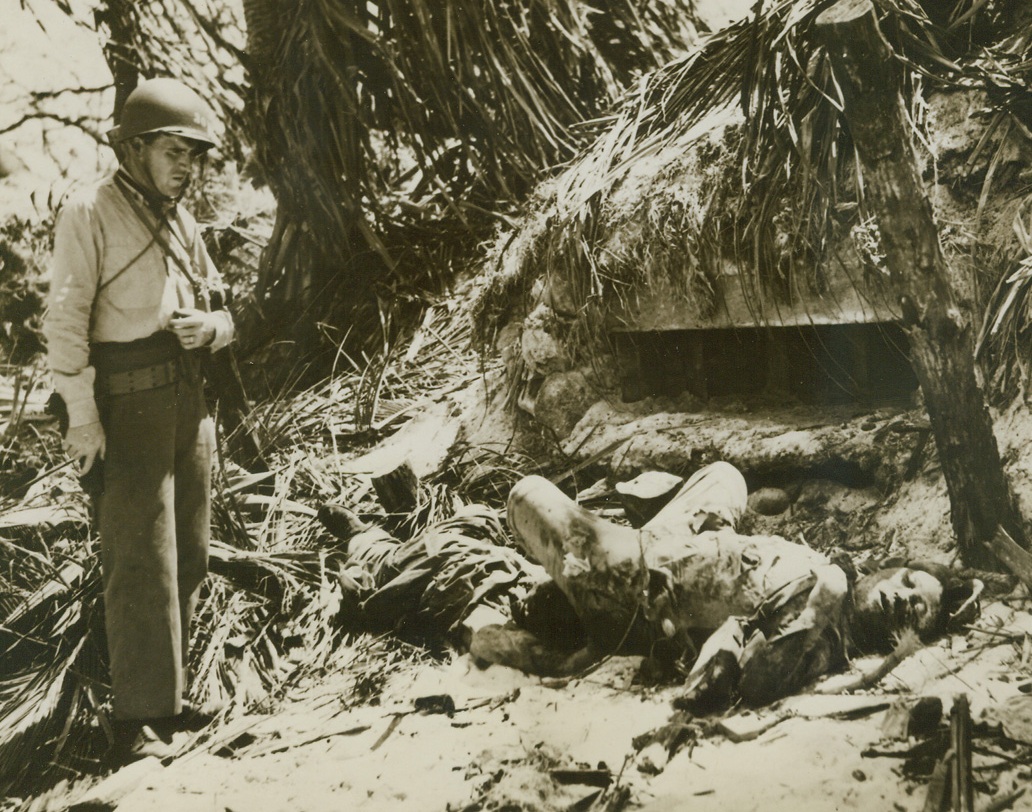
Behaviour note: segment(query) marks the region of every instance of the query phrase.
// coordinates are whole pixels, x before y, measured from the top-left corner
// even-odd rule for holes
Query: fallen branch
[[[1032,554],[1020,547],[1003,527],[999,525],[992,539],[988,541],[987,545],[994,555],[1029,588],[1032,589]]]
[[[370,725],[357,725],[312,735],[306,738],[299,738],[287,741],[279,741],[268,747],[256,750],[250,750],[247,755],[251,758],[280,753],[295,748],[307,746],[333,737],[357,735],[370,729]]]

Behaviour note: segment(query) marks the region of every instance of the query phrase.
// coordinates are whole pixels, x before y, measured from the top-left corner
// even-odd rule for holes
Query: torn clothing
[[[154,216],[142,192],[130,186],[119,186],[115,175],[65,201],[55,225],[51,285],[44,328],[55,389],[66,403],[71,427],[97,422],[99,414],[94,395],[95,370],[88,357],[91,342],[131,342],[165,330],[177,308],[194,307],[207,311],[209,291],[222,290],[222,281],[204,246],[197,223],[183,207],[173,202],[166,213],[153,221],[172,251],[177,252],[200,285],[198,291],[157,241],[148,226],[142,221],[125,195],[135,195],[148,216]],[[210,347],[213,352],[231,343],[234,325],[228,311],[220,311],[216,334]]]
[[[838,566],[828,564],[799,579],[785,591],[775,594],[750,616],[731,616],[706,639],[686,680],[689,692],[699,689],[708,677],[707,671],[720,655],[731,655],[738,665],[737,691],[748,704],[757,705],[765,704],[792,693],[846,663],[846,641],[845,627],[850,587],[846,575]]]
[[[844,573],[819,552],[776,536],[740,536],[732,527],[745,510],[746,488],[740,472],[724,462],[697,471],[668,505],[639,530],[612,524],[579,507],[542,477],[527,477],[513,488],[508,505],[509,522],[518,544],[543,566],[569,600],[591,638],[603,649],[648,652],[657,641],[679,642],[681,649],[692,652],[695,641],[706,641],[697,661],[700,665],[719,650],[731,650],[741,668],[741,686],[760,702],[790,692],[845,658],[843,626],[850,587]]]

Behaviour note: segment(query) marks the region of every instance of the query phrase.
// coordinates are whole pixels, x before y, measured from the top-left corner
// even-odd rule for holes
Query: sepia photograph
[[[0,0],[0,812],[1032,812],[1032,3],[1009,0]]]

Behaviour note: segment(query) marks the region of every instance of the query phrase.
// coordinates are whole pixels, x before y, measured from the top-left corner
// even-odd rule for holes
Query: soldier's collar
[[[138,196],[155,216],[160,220],[170,217],[174,212],[178,202],[178,198],[170,198],[156,193],[137,181],[124,167],[119,167],[115,176],[116,181],[122,184],[129,192]]]

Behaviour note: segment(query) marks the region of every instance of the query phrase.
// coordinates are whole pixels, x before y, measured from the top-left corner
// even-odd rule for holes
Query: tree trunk
[[[284,10],[279,0],[244,0],[243,7],[247,32],[248,54],[251,59],[251,69],[261,71],[273,67],[273,56],[282,26],[282,14]]]
[[[134,42],[136,33],[134,19],[131,13],[131,3],[126,0],[108,0],[95,14],[96,21],[106,26],[110,36],[103,48],[105,60],[112,74],[115,88],[115,97],[113,113],[115,123],[117,124],[126,99],[136,86],[139,78],[138,58]]]
[[[951,518],[964,564],[987,569],[995,562],[986,545],[1000,524],[1023,540],[1022,525],[1002,465],[988,409],[975,373],[971,319],[959,308],[950,281],[950,272],[940,246],[931,205],[920,178],[904,107],[898,63],[880,31],[871,0],[841,0],[818,16],[815,27],[825,38],[835,77],[842,90],[844,111],[862,166],[866,208],[876,216],[885,262],[902,306],[903,326],[909,337],[911,361],[922,389],[951,502]]]

